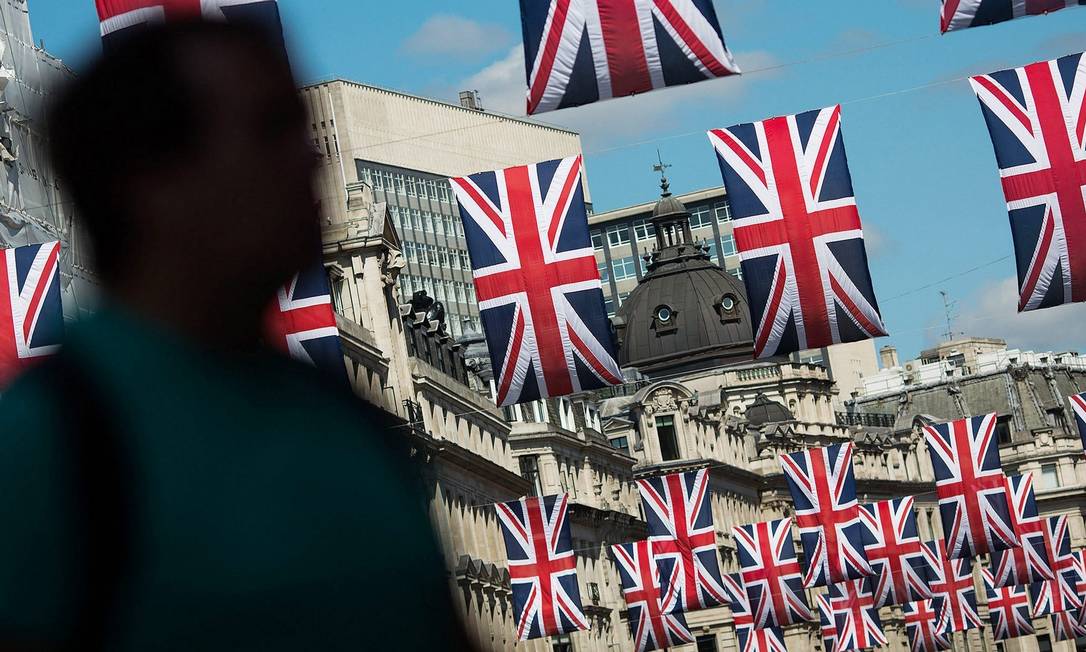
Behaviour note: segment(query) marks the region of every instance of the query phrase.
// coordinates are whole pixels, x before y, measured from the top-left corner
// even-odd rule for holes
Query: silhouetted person
[[[98,314],[71,328],[62,354],[28,373],[0,399],[0,650],[278,650],[457,649],[462,645],[444,570],[425,513],[425,499],[401,432],[388,428],[384,413],[355,401],[346,389],[323,384],[313,371],[258,349],[261,317],[276,289],[320,249],[312,179],[317,160],[309,144],[308,122],[285,57],[258,34],[227,26],[189,23],[147,29],[113,48],[65,91],[49,123],[57,175],[76,205],[105,292]]]

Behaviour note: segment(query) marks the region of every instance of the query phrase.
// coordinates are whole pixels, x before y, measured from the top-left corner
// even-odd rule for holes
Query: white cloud
[[[459,16],[448,14],[437,14],[428,19],[409,37],[402,43],[401,50],[407,54],[425,57],[451,57],[459,59],[474,59],[487,55],[507,46],[511,39],[510,35],[501,25],[479,22]]]
[[[959,318],[955,320],[955,329],[975,336],[1004,338],[1012,348],[1040,351],[1063,351],[1072,350],[1086,352],[1086,332],[1080,326],[1086,322],[1086,304],[1074,304],[1023,313],[1017,311],[1018,296],[1017,281],[1012,277],[991,283],[981,288],[969,302],[963,302]]]
[[[677,121],[667,119],[675,110],[711,104],[719,109],[722,102],[733,101],[744,92],[747,82],[740,76],[703,82],[654,91],[633,97],[621,98],[535,115],[539,121],[580,132],[586,150],[596,150],[627,142],[632,138],[641,137],[652,132],[667,133]],[[517,45],[503,57],[461,82],[458,89],[479,90],[483,104],[486,109],[524,117],[526,85],[522,45]],[[759,79],[772,75],[777,61],[767,52],[755,51],[735,55],[739,65],[745,69],[755,70]]]

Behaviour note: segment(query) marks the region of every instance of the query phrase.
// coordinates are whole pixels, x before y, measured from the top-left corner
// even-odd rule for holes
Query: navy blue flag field
[[[472,266],[481,319],[495,377],[497,404],[504,406],[621,384],[623,377],[616,358],[610,323],[607,317],[597,264],[589,234],[582,182],[582,159],[578,156],[450,179],[458,203]]]
[[[527,111],[528,115],[740,73],[725,43],[712,0],[520,0],[527,84]]]
[[[9,249],[0,249],[0,348],[0,390],[35,361],[55,353],[60,347],[64,329],[61,293],[60,256],[61,246],[58,241]]]
[[[612,545],[612,556],[618,569],[625,601],[627,605],[629,629],[638,652],[660,649],[695,641],[682,612],[666,613],[662,612],[662,599],[659,570],[649,540]]]
[[[1083,444],[1084,453],[1086,450],[1086,393],[1082,393],[1069,397],[1074,413],[1076,426]]]
[[[1086,62],[1080,53],[1058,59],[973,77],[970,82],[978,98],[992,140],[1010,220],[1019,286],[1019,311],[1029,311],[1086,300],[1086,108]]]
[[[665,600],[663,607],[665,613],[688,612],[723,605],[728,601],[722,582],[716,547],[716,535],[711,507],[708,469],[637,480],[654,554],[660,569]]]
[[[852,461],[853,443],[832,446],[783,455],[779,459],[794,503],[796,524],[799,531],[807,566],[804,581],[805,587],[826,586],[852,579],[860,579],[874,575],[864,551],[864,529],[861,520]]]
[[[924,426],[926,441],[936,480],[936,493],[939,499],[940,514],[949,556],[953,558],[969,558],[1020,546],[1020,541],[1011,516],[1009,496],[1001,464],[995,430],[997,414],[988,415]]]
[[[495,505],[506,547],[513,598],[513,619],[519,640],[527,640],[588,629],[589,625],[582,606],[577,578],[576,563],[569,522],[568,494],[541,497],[530,497]]]
[[[708,136],[717,154],[724,185],[731,205],[735,237],[755,330],[755,356],[764,358],[886,335],[871,279],[860,219],[841,133],[841,106],[832,107],[709,131]]]

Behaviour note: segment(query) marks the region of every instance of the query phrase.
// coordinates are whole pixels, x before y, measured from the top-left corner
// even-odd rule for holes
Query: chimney
[[[880,349],[880,359],[883,369],[889,369],[899,367],[900,365],[898,353],[895,347],[891,345],[886,345]]]
[[[462,107],[473,110],[479,111],[483,111],[480,94],[477,90],[467,90],[459,92],[459,100]]]

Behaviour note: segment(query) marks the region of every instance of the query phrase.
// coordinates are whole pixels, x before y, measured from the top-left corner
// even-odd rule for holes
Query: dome
[[[786,407],[779,403],[770,400],[766,395],[759,393],[752,404],[746,409],[746,418],[749,424],[756,427],[760,427],[768,423],[782,423],[794,421],[795,417]]]
[[[688,213],[681,201],[669,194],[665,184],[663,196],[654,208],[652,221],[657,229],[657,249],[648,259],[648,271],[618,310],[614,320],[620,341],[619,360],[622,367],[635,367],[648,377],[668,373],[709,368],[731,363],[749,361],[753,354],[753,337],[747,298],[741,281],[711,262],[706,247],[691,242]]]

